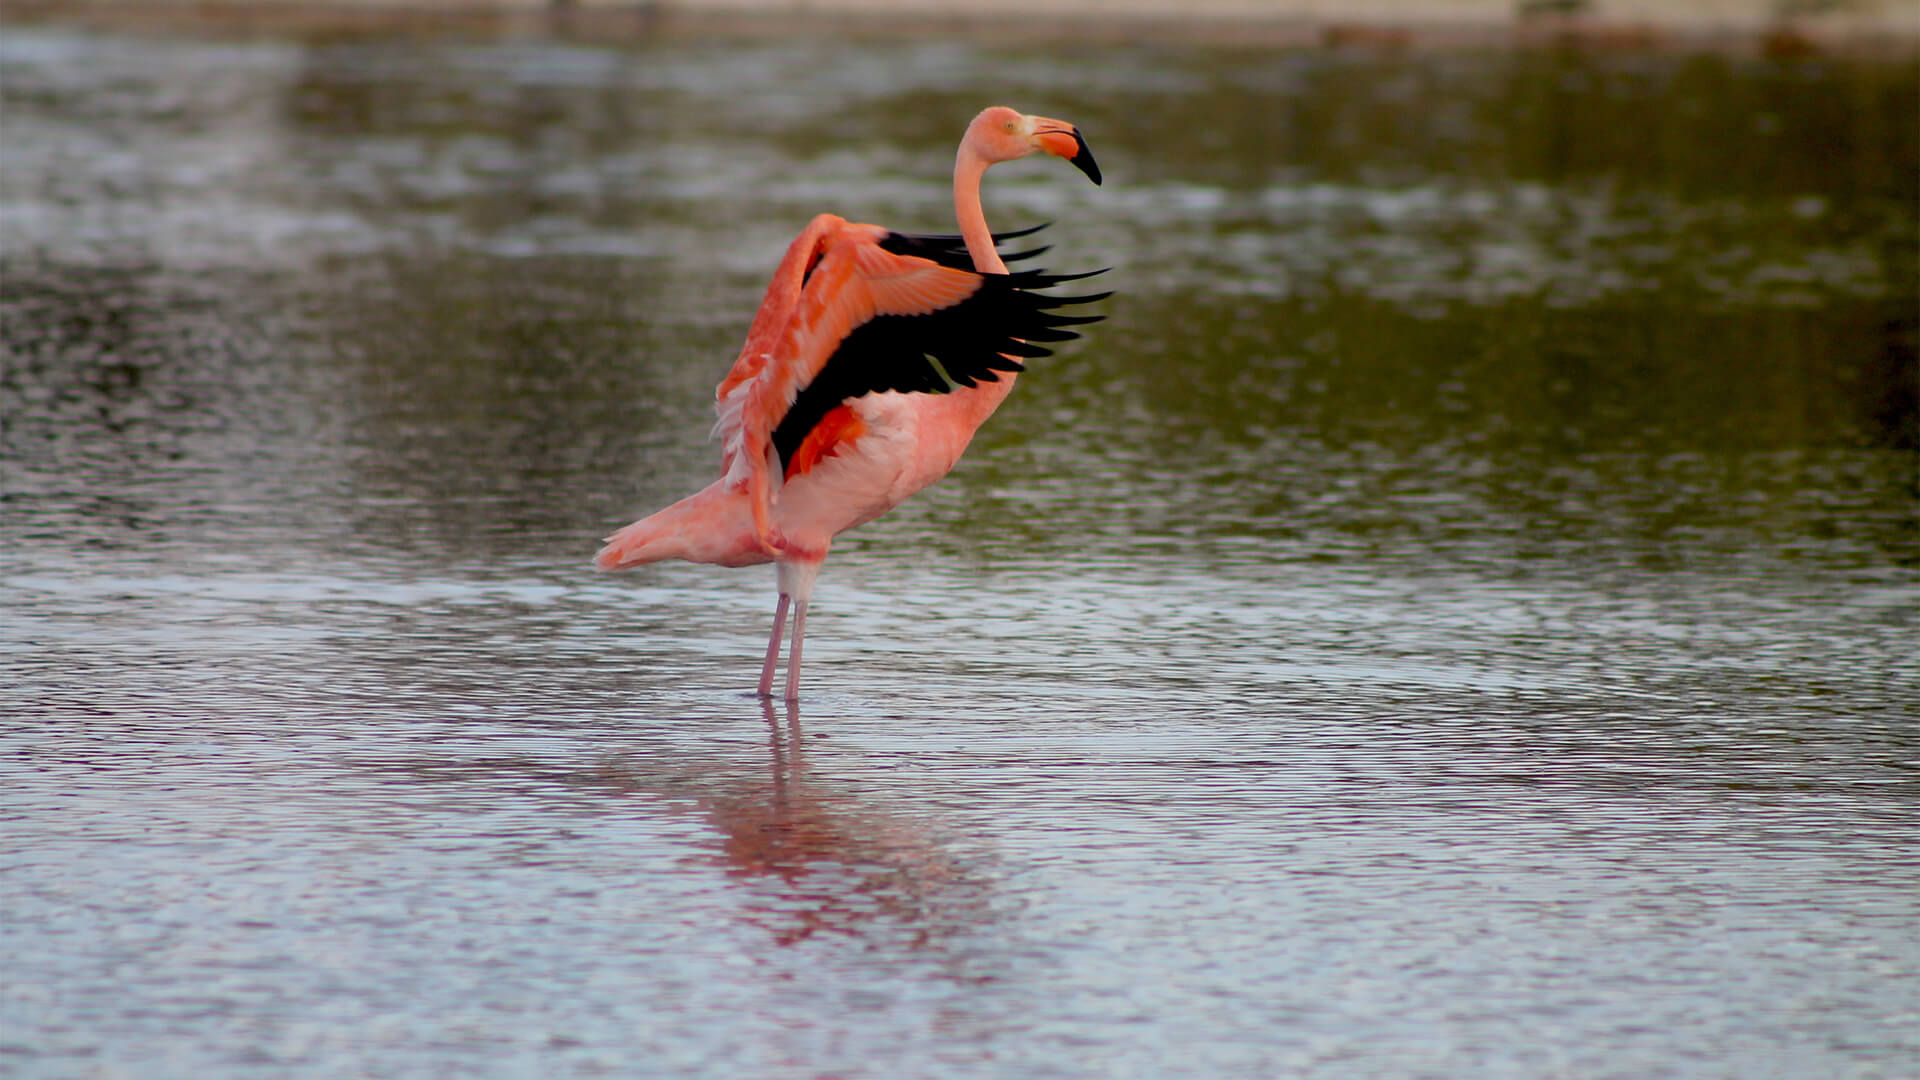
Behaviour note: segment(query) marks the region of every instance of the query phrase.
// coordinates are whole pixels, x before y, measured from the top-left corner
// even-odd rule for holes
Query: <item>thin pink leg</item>
[[[779,653],[783,629],[789,607],[790,597],[782,592],[778,598],[772,629],[757,693],[764,698],[771,698],[775,667]],[[798,623],[796,623],[796,635],[798,631]]]
[[[790,702],[797,701],[805,621],[808,605],[807,601],[801,601],[795,608],[791,649],[788,662],[786,686],[786,699]]]

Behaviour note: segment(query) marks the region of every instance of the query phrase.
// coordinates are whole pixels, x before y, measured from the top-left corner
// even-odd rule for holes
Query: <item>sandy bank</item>
[[[507,0],[3,0],[0,18],[132,29],[310,33],[401,32],[537,33],[615,39],[686,33],[920,35],[924,34],[1195,41],[1257,45],[1397,48],[1562,45],[1622,49],[1715,48],[1788,55],[1833,51],[1920,55],[1920,4],[1888,0],[1292,0]]]

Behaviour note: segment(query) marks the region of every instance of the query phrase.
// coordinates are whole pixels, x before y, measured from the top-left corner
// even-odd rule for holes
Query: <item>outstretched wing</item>
[[[986,275],[963,271],[978,283],[970,293],[951,303],[919,313],[879,312],[847,333],[811,380],[803,386],[773,432],[772,442],[784,469],[791,464],[794,452],[823,416],[846,401],[872,392],[948,393],[956,386],[970,387],[999,380],[999,372],[1024,372],[1023,360],[1051,355],[1052,350],[1039,343],[1056,344],[1079,336],[1071,327],[1098,321],[1104,316],[1065,314],[1056,309],[1105,299],[1108,293],[1059,297],[1040,291],[1091,274],[1053,275],[1038,271]]]
[[[743,353],[719,394],[728,478],[747,487],[760,539],[771,547],[771,495],[794,468],[802,444],[844,402],[873,392],[944,393],[1024,369],[1020,359],[1051,355],[1039,342],[1055,343],[1079,336],[1068,328],[1101,318],[1060,313],[1057,308],[1099,300],[1108,295],[1052,296],[1040,291],[1087,275],[1052,275],[1036,270],[1003,275],[977,273],[958,238],[910,236],[837,220],[804,246],[812,227],[791,248],[778,273],[790,284],[799,275],[797,298],[779,281],[782,328],[762,325],[776,299],[773,286]],[[820,456],[817,439],[809,462]]]
[[[847,228],[857,228],[834,214],[821,214],[812,219],[791,244],[773,274],[740,353],[729,372],[716,389],[717,418],[713,432],[723,444],[722,472],[735,484],[745,483],[748,466],[738,455],[745,418],[744,405],[752,384],[761,377],[773,358],[799,300],[820,261]],[[959,235],[916,235],[885,233],[879,242],[882,249],[903,255],[917,255],[947,267],[970,271],[974,266]],[[993,235],[996,243],[1031,235],[1048,226],[1042,225]],[[1030,258],[1048,250],[1044,247],[1002,256],[1007,262]]]

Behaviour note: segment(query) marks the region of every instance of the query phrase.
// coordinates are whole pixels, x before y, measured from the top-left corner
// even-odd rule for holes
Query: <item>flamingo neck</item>
[[[998,254],[984,212],[981,200],[981,181],[990,163],[963,143],[956,158],[953,188],[956,216],[968,251],[978,272],[984,273],[1007,274],[1007,267]]]
[[[944,476],[964,450],[973,433],[995,410],[1013,389],[1016,373],[1002,372],[995,381],[983,381],[972,387],[954,387],[950,393],[938,396],[926,409],[927,416],[944,418],[946,423],[928,427],[942,434],[929,440],[922,450],[930,471],[916,483],[916,488]],[[954,178],[955,211],[965,244],[978,273],[1007,274],[1008,268],[997,252],[983,209],[980,195],[982,178],[991,163],[963,142],[957,154]]]

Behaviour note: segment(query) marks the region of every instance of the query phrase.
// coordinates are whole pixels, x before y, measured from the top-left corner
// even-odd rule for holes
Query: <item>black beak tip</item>
[[[1083,136],[1077,130],[1073,133],[1078,146],[1077,153],[1068,161],[1085,174],[1097,186],[1102,184],[1102,174]]]

